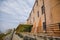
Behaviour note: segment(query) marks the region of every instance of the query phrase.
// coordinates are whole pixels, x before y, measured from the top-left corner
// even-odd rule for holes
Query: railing
[[[57,24],[51,24],[46,26],[46,28],[54,29],[51,31],[57,30],[55,29],[60,30],[60,23],[55,23]]]
[[[50,27],[58,25],[60,30],[60,23],[56,23],[47,25],[46,26]]]
[[[15,30],[16,29],[12,30],[11,40],[13,40],[13,37]]]

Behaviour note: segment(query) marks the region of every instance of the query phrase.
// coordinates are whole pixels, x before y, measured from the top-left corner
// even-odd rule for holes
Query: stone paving
[[[15,34],[14,33],[13,38],[12,40],[23,40],[23,38],[21,38],[17,35]]]
[[[16,34],[14,32],[13,37],[12,36],[12,34],[6,36],[4,40],[56,40],[60,40],[60,38],[59,38],[47,37],[43,34],[38,35],[40,34],[37,35],[35,34],[24,33]],[[10,38],[12,37],[12,39]],[[22,36],[23,36],[23,37],[22,38]]]

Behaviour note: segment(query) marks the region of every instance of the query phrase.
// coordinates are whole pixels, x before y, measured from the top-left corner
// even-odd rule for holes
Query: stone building
[[[28,24],[33,24],[33,28],[32,28],[31,32],[36,33],[44,33],[44,32],[48,34],[46,35],[53,36],[60,36],[60,0],[35,0],[35,2],[30,14],[28,20],[27,19],[27,24],[30,23]]]

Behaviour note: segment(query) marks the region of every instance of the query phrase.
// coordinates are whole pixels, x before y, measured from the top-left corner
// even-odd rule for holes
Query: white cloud
[[[32,9],[33,4],[35,0],[2,0],[4,1],[0,1],[0,5],[1,3],[0,8],[0,16],[1,14],[0,18],[0,22],[3,24],[0,24],[1,25],[0,28],[3,28],[4,26],[4,29],[13,28],[17,26],[19,24],[25,22],[28,17],[29,14],[31,9]],[[6,24],[5,25],[5,23],[6,23]]]

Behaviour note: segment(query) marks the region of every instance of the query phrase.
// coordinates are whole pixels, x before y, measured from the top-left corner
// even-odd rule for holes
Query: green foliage
[[[6,33],[8,34],[1,33],[0,36],[0,40],[3,40],[3,36],[4,38],[5,36],[10,34],[11,32]]]
[[[16,32],[30,32],[32,27],[32,25],[27,25],[21,24],[17,27]]]
[[[3,37],[6,35],[4,34],[0,34],[0,40],[3,40]]]

